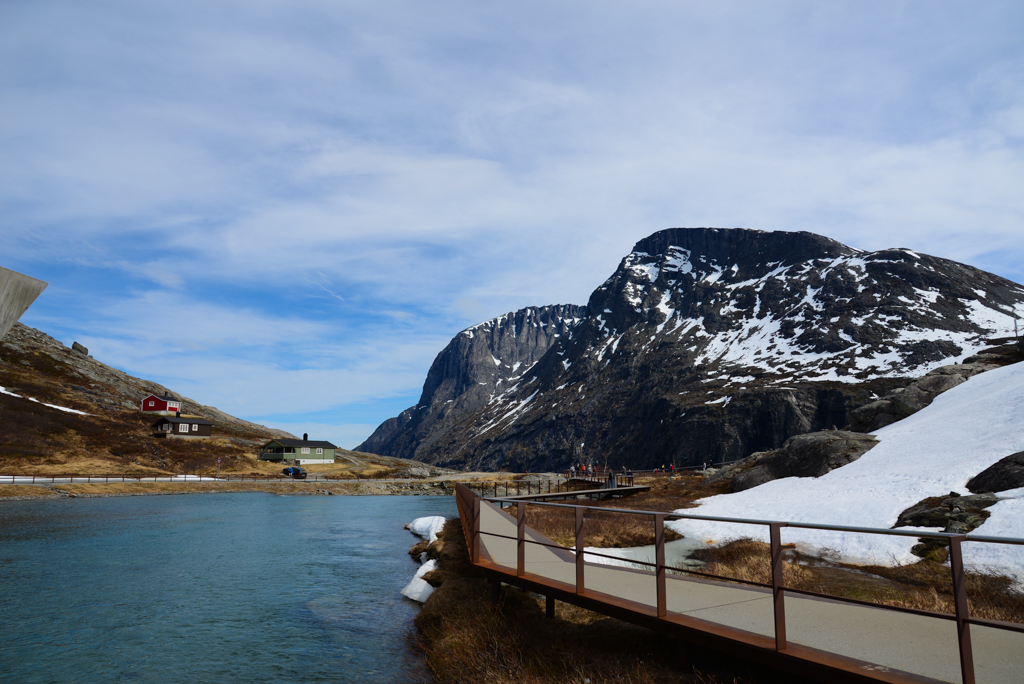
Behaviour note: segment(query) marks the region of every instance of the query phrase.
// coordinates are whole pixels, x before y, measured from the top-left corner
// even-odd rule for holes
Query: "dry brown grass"
[[[607,548],[623,548],[654,544],[654,521],[653,516],[606,512],[591,510],[584,515],[584,546]],[[544,536],[565,547],[575,547],[575,514],[572,509],[532,504],[526,504],[526,524]],[[682,537],[665,527],[665,540],[671,541]],[[512,516],[516,516],[516,505],[507,509]]]
[[[19,485],[0,485],[0,498],[13,497],[35,497],[42,498],[56,496],[58,495],[45,487],[30,485]]]
[[[789,587],[844,598],[850,598],[885,605],[954,614],[951,569],[939,559],[930,559],[907,565],[879,566],[855,566],[837,563],[818,563],[808,566],[787,562],[784,566],[784,583]],[[707,563],[705,572],[725,577],[771,584],[769,545],[748,539],[741,539],[721,546],[698,551],[693,556]],[[971,616],[1024,624],[1024,595],[1015,589],[1010,578],[981,573],[968,572],[966,576]]]
[[[317,493],[321,489],[339,494],[351,494],[357,491],[357,486],[347,483],[318,483],[282,480],[274,482],[149,482],[58,484],[53,486],[56,490],[77,496],[92,496],[138,494],[217,492],[263,492],[281,494]]]
[[[749,539],[740,539],[721,546],[700,550],[691,555],[696,558],[705,561],[706,565],[701,572],[744,581],[771,585],[772,580],[770,549],[769,545]],[[783,565],[784,584],[795,588],[815,591],[819,590],[819,585],[816,577],[808,568],[788,562]]]

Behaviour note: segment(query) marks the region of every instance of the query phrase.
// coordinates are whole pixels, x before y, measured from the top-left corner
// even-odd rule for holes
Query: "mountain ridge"
[[[658,232],[637,242],[613,274],[590,295],[585,315],[566,331],[512,386],[450,422],[428,442],[396,424],[393,436],[413,458],[440,465],[480,468],[548,469],[583,460],[640,468],[665,464],[690,465],[743,458],[753,452],[777,448],[791,436],[847,423],[849,412],[907,384],[913,377],[970,355],[1012,327],[1012,316],[1024,314],[1024,287],[977,268],[903,248],[865,252],[816,234],[709,228],[675,228]],[[390,448],[386,441],[360,447]]]

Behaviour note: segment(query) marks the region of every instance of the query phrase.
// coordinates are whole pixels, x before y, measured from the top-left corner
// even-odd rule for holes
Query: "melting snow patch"
[[[45,403],[31,397],[27,397],[8,391],[5,387],[0,387],[0,393],[15,397],[22,398],[57,410],[80,415],[92,415],[82,411],[56,405]]]
[[[418,518],[408,524],[408,529],[414,534],[432,542],[436,540],[446,521],[445,517],[439,516],[430,516],[426,517]]]
[[[437,560],[428,560],[418,569],[413,579],[399,592],[404,596],[414,601],[422,603],[426,601],[433,591],[433,587],[424,580],[422,578],[426,573],[436,569]]]

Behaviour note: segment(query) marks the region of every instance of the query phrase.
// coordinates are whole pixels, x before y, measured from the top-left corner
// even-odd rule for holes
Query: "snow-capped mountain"
[[[433,463],[487,468],[542,469],[565,466],[580,459],[637,468],[672,463],[686,465],[735,459],[779,446],[791,435],[847,424],[848,412],[936,367],[960,361],[1014,331],[1014,317],[1024,316],[1024,287],[963,264],[902,249],[863,252],[815,234],[729,229],[667,229],[638,242],[610,278],[591,295],[584,317],[556,339],[532,367],[523,366],[480,405],[484,393],[476,392],[474,403],[429,440],[405,440],[412,449],[415,458]]]

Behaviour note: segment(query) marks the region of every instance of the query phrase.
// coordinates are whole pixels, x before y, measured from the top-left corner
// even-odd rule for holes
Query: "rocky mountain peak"
[[[904,249],[863,252],[811,233],[764,232],[741,229],[670,229],[640,241],[606,282],[594,292],[587,307],[591,315],[575,339],[603,361],[609,349],[618,349],[625,338],[637,333],[649,338],[646,346],[678,341],[690,351],[694,365],[717,363],[743,372],[776,371],[786,376],[852,382],[882,375],[917,375],[983,346],[997,320],[1023,315],[1021,286],[971,267]]]
[[[586,306],[566,304],[521,309],[484,322],[461,331],[437,356],[429,369],[418,404],[380,426],[357,450],[378,453],[403,453],[409,459],[421,443],[435,438],[449,425],[466,414],[486,406],[498,393],[514,385],[547,351],[558,340],[569,335],[570,330],[586,316]],[[430,430],[418,431],[419,425],[430,426]]]
[[[899,248],[866,253],[812,233],[767,232],[742,229],[678,228],[661,231],[638,242],[612,275],[591,294],[584,317],[561,336],[549,338],[550,348],[529,368],[469,391],[467,382],[452,384],[473,398],[428,439],[402,440],[404,414],[392,422],[391,444],[403,443],[420,461],[484,468],[549,468],[587,460],[639,467],[673,462],[680,465],[738,459],[757,451],[776,449],[794,435],[847,424],[849,413],[939,367],[965,360],[997,338],[1012,333],[1014,317],[1024,316],[1024,287],[967,265]],[[419,414],[416,428],[423,435],[434,418]],[[491,363],[497,368],[510,367],[497,350]],[[427,382],[436,395],[444,384]],[[359,448],[372,451],[379,446],[368,442]],[[450,367],[443,377],[460,376]],[[379,451],[402,457],[410,452]]]

